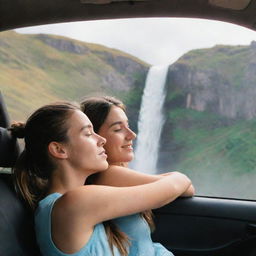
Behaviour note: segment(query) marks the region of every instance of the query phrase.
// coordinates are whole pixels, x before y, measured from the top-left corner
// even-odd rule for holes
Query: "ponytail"
[[[148,211],[145,211],[141,213],[140,212],[141,217],[143,217],[148,224],[150,228],[150,229],[152,233],[155,229],[155,224],[153,218],[153,214],[151,210],[146,210]]]
[[[39,200],[44,197],[44,193],[43,192],[47,186],[47,180],[42,180],[44,179],[40,178],[33,174],[29,166],[29,163],[27,153],[25,149],[21,154],[15,165],[13,169],[14,178],[15,186],[16,184],[16,189],[21,195],[32,209],[34,210],[36,207]]]
[[[128,249],[127,249],[130,244],[129,238],[125,233],[121,231],[113,221],[110,220],[108,221],[103,222],[106,234],[108,238],[108,240],[112,254],[114,256],[114,246],[117,248],[122,256],[128,256]]]
[[[23,197],[30,207],[30,208],[35,209],[37,205],[38,200],[39,200],[44,196],[40,193],[45,189],[47,182],[33,174],[34,172],[30,169],[34,167],[32,167],[25,148],[17,160],[15,165],[12,171],[13,173],[16,190]],[[17,138],[25,138],[25,124],[21,122],[17,122],[13,124],[9,129],[12,135]]]

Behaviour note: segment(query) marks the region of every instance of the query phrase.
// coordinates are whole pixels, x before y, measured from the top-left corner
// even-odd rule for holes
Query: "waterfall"
[[[165,88],[166,78],[168,70],[168,65],[164,66],[155,66],[151,67],[148,73],[144,90],[142,98],[141,106],[139,115],[138,128],[138,133],[134,159],[133,168],[139,171],[150,173],[155,173],[156,170],[161,132],[164,122],[164,116],[162,110],[165,98]]]

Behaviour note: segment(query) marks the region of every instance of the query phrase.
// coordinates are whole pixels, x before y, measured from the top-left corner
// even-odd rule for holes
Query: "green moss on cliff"
[[[219,45],[207,49],[203,49],[193,50],[184,55],[178,60],[176,64],[178,63],[186,65],[193,69],[193,68],[201,70],[210,70],[220,74],[227,80],[232,84],[237,87],[241,87],[246,67],[248,65],[248,61],[253,60],[256,56],[256,51],[248,46],[230,46]]]

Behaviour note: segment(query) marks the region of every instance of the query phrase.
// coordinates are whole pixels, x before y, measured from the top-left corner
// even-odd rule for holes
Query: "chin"
[[[124,161],[121,162],[127,162],[127,163],[132,161],[134,159],[134,155],[132,152],[132,154],[128,156],[125,158],[124,157]]]
[[[106,163],[102,164],[97,168],[99,172],[104,171],[107,169],[108,169],[109,165],[107,161]]]
[[[102,170],[103,171],[107,169],[108,169],[109,165],[107,161],[105,165],[104,163],[104,166]]]

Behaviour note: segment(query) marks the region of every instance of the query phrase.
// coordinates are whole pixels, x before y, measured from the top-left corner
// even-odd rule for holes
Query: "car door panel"
[[[155,211],[156,221],[156,231],[153,235],[153,239],[162,243],[169,249],[174,252],[176,256],[197,255],[213,256],[242,255],[256,255],[254,250],[256,239],[256,202],[252,201],[245,201],[226,199],[196,197],[187,199],[179,199],[172,203]]]

